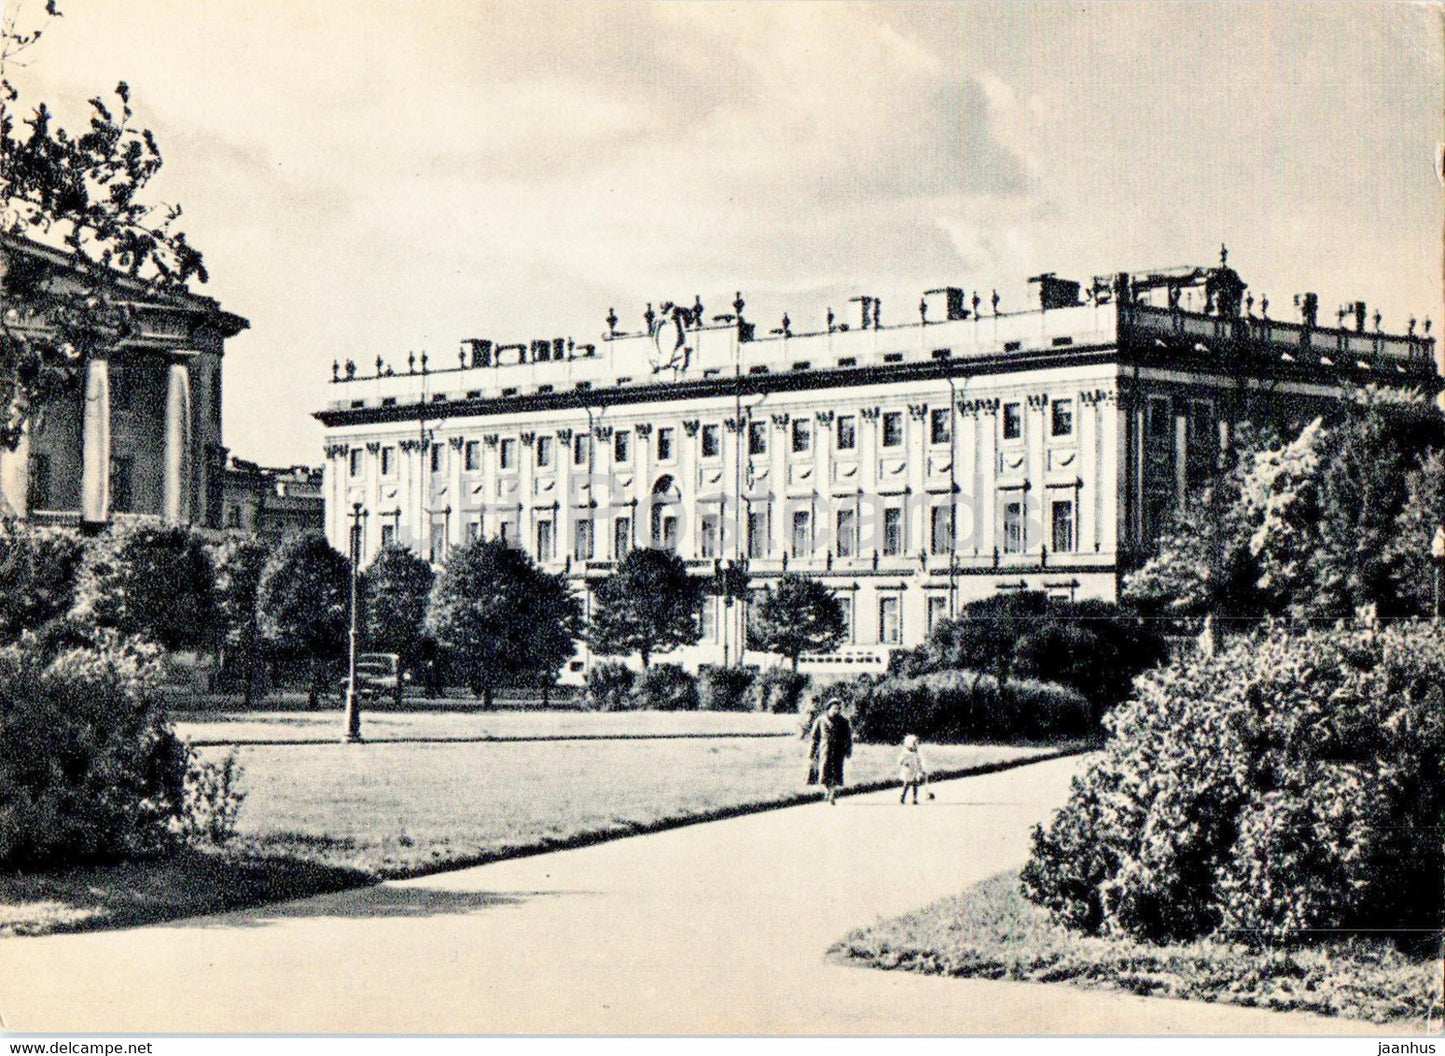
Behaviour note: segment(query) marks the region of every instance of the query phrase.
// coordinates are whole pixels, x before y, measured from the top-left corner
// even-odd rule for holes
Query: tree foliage
[[[542,572],[526,553],[499,540],[478,540],[452,551],[433,589],[426,625],[468,685],[481,692],[486,706],[491,706],[493,690],[502,685],[555,678],[556,672],[573,654],[582,629],[582,606],[563,576]]]
[[[368,648],[399,654],[405,664],[414,664],[421,651],[429,598],[436,577],[431,565],[410,549],[399,545],[382,547],[364,574],[363,636]]]
[[[190,280],[207,281],[202,256],[176,227],[181,208],[147,203],[144,192],[163,164],[153,133],[137,125],[127,84],[117,84],[111,103],[98,96],[91,100],[87,127],[73,132],[60,124],[47,104],[22,105],[13,71],[60,14],[55,0],[48,0],[45,23],[30,29],[18,23],[21,5],[10,5],[0,27],[0,234],[36,241],[60,252],[64,262],[58,265],[39,254],[6,251],[0,258],[0,285],[5,297],[0,319],[0,445],[13,447],[37,406],[74,385],[82,363],[130,335],[136,325],[125,304],[137,296],[160,298],[186,288]]]
[[[640,548],[630,551],[613,574],[599,584],[594,593],[589,639],[592,648],[602,655],[627,655],[638,652],[645,668],[653,655],[696,643],[700,639],[699,610],[703,589],[702,581],[689,575],[684,561],[669,549]]]
[[[349,621],[350,560],[333,548],[321,533],[310,532],[286,537],[265,563],[257,588],[258,624],[262,640],[269,649],[280,656],[303,656],[311,662],[310,704],[316,706],[325,664],[345,652]]]
[[[842,606],[831,589],[819,581],[795,574],[784,574],[775,586],[767,586],[753,606],[750,633],[755,647],[788,658],[795,671],[802,653],[828,651],[841,640],[845,629],[845,619]]]
[[[1401,522],[1411,495],[1408,482],[1430,448],[1445,440],[1440,413],[1429,403],[1398,394],[1367,390],[1344,402],[1329,419],[1317,419],[1287,441],[1251,440],[1246,432],[1228,471],[1173,515],[1154,556],[1124,580],[1124,597],[1146,609],[1181,616],[1213,615],[1230,622],[1250,622],[1269,615],[1340,619],[1368,605],[1383,615],[1413,615],[1423,611],[1402,570],[1420,563],[1399,545]],[[1427,555],[1431,526],[1422,550]]]
[[[78,573],[72,615],[97,627],[112,628],[125,636],[140,636],[169,650],[193,649],[209,643],[218,617],[212,561],[201,538],[189,527],[143,523],[115,525],[88,544]]]
[[[261,578],[271,551],[269,546],[254,536],[232,536],[213,549],[212,559],[216,569],[216,591],[223,659],[222,672],[241,679],[246,706],[252,704],[262,647],[258,607],[258,598]]]

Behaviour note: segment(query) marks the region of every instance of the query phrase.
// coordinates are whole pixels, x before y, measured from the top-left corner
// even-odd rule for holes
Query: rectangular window
[[[699,616],[699,626],[701,638],[707,641],[715,641],[717,637],[717,599],[710,596],[703,596],[700,603]]]
[[[1051,437],[1069,437],[1074,435],[1074,403],[1072,399],[1062,399],[1051,402]]]
[[[499,465],[502,470],[509,470],[515,468],[517,443],[516,438],[504,438],[500,441],[499,456]]]
[[[699,527],[699,556],[703,558],[715,558],[720,556],[719,516],[715,514],[706,514],[701,517]]]
[[[349,463],[349,474],[352,478],[361,476],[363,469],[364,450],[360,448],[351,448],[348,455]]]
[[[927,599],[926,619],[927,623],[927,630],[930,634],[937,625],[947,619],[947,610],[948,600],[945,595],[929,595]]]
[[[632,539],[632,520],[630,516],[621,516],[614,519],[613,532],[613,555],[615,560],[622,560],[630,552]]]
[[[482,465],[482,450],[480,441],[471,440],[466,442],[464,449],[464,469],[469,472],[481,471]]]
[[[553,437],[544,435],[536,438],[536,465],[540,468],[552,466],[553,456]]]
[[[811,512],[806,510],[793,511],[792,520],[791,545],[792,556],[796,558],[810,556],[812,551]]]
[[[1052,502],[1051,511],[1051,526],[1052,547],[1055,553],[1071,553],[1077,550],[1075,515],[1075,504],[1072,499]]]
[[[579,434],[573,438],[573,466],[585,466],[589,463],[591,438],[589,434]]]
[[[382,446],[380,453],[380,471],[382,476],[389,477],[395,474],[396,470],[395,447],[391,446]]]
[[[812,429],[812,419],[799,417],[792,420],[791,425],[791,451],[798,454],[805,453],[811,451]]]
[[[720,425],[716,424],[706,424],[701,427],[701,458],[712,458],[719,457],[721,452]]]
[[[836,524],[837,528],[836,539],[836,548],[837,556],[841,558],[850,558],[856,555],[857,541],[856,510],[846,509],[837,511]]]
[[[843,615],[843,627],[842,644],[848,644],[854,640],[854,622],[853,617],[854,613],[853,596],[849,594],[840,593],[836,595]]]
[[[618,430],[614,435],[614,462],[619,463],[627,463],[630,459],[630,440],[631,434],[629,430]]]
[[[763,455],[767,453],[767,421],[751,421],[748,426],[748,452],[750,456]]]
[[[882,416],[882,447],[891,448],[901,446],[904,441],[904,425],[902,412],[885,412]]]
[[[594,555],[594,546],[593,523],[590,519],[576,521],[574,525],[574,544],[573,555],[575,560],[582,561],[590,561]]]
[[[1004,506],[1004,541],[1003,552],[1013,554],[1022,553],[1024,549],[1024,504],[1019,501],[1009,501]]]
[[[944,555],[952,552],[954,535],[953,528],[953,520],[954,510],[952,506],[939,505],[931,508],[931,552],[935,555]]]
[[[437,442],[432,444],[430,448],[430,472],[434,474],[443,472],[444,466],[444,460],[445,444]]]
[[[903,510],[899,507],[887,507],[883,513],[883,552],[885,556],[900,556],[904,551],[903,528]]]
[[[1174,439],[1174,426],[1171,402],[1168,397],[1150,397],[1147,404],[1146,419],[1146,442],[1159,446],[1172,446]]]
[[[384,524],[381,529],[381,544],[383,548],[394,545],[396,541],[396,526],[393,524]]]
[[[886,595],[879,598],[878,640],[882,644],[898,644],[901,640],[900,597],[896,595]]]
[[[677,546],[678,534],[678,518],[674,515],[663,514],[654,521],[656,533],[654,537],[654,545],[666,550],[675,551]]]
[[[466,526],[466,538],[469,543],[473,543],[481,538],[481,524],[480,520],[474,520],[468,522]]]
[[[670,427],[658,428],[657,435],[657,459],[664,462],[672,460],[675,456],[675,429]]]
[[[856,417],[852,415],[844,415],[837,418],[837,450],[854,450],[856,446]]]
[[[517,546],[518,534],[515,524],[509,521],[503,520],[498,524],[497,539],[507,546]]]
[[[538,561],[543,562],[551,561],[554,556],[554,525],[552,519],[539,519],[536,524],[536,557]]]
[[[1017,440],[1022,438],[1023,432],[1022,404],[1015,402],[1004,404],[1002,410],[1002,427],[1004,440]]]
[[[748,557],[753,558],[765,558],[768,554],[768,516],[766,510],[749,511],[747,518],[747,539]]]
[[[930,413],[930,443],[935,444],[946,444],[951,441],[952,409],[948,408],[935,408]]]
[[[439,564],[444,560],[446,553],[446,526],[444,522],[433,522],[430,527],[430,559],[433,564]]]

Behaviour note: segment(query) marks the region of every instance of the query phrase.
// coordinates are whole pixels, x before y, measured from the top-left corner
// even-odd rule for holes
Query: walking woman
[[[835,697],[830,699],[811,729],[809,756],[810,764],[808,781],[809,785],[821,783],[826,790],[826,800],[830,805],[836,803],[837,790],[844,785],[844,763],[852,753],[853,741],[850,723],[841,713],[841,701]]]

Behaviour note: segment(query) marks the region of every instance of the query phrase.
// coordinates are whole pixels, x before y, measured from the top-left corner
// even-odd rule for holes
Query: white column
[[[105,359],[93,358],[87,361],[83,411],[81,514],[82,522],[103,523],[109,519],[109,482],[111,449],[110,436],[110,404],[108,363]]]
[[[185,363],[174,363],[169,366],[166,402],[163,477],[163,514],[168,523],[187,523],[190,510],[190,475],[191,409],[189,369]]]

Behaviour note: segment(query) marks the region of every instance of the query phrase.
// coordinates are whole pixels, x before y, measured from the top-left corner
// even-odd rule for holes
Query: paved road
[[[822,953],[852,927],[919,906],[1024,860],[1029,826],[1064,799],[1077,759],[1056,761],[939,785],[935,803],[900,808],[888,792],[782,810],[251,911],[107,933],[0,941],[0,1009],[11,1031],[228,1033],[1025,1033],[1379,1033],[1367,1024],[1042,985],[931,978],[827,964]]]

